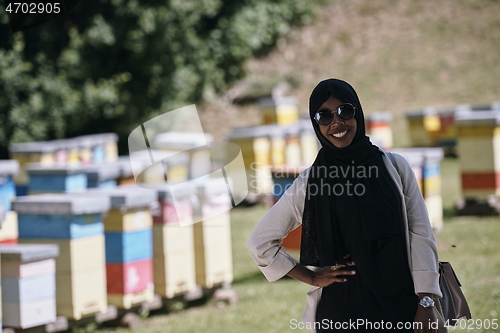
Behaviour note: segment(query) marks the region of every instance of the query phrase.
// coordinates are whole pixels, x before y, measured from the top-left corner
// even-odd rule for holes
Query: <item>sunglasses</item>
[[[329,125],[333,121],[334,117],[334,113],[337,112],[339,118],[346,121],[354,117],[356,108],[355,106],[349,103],[341,104],[336,110],[327,109],[323,109],[316,112],[314,118],[318,124],[324,126]]]

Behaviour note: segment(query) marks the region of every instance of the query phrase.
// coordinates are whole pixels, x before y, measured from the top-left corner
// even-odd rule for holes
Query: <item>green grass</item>
[[[238,294],[239,300],[237,304],[220,309],[210,301],[187,309],[169,313],[160,313],[145,319],[138,333],[198,332],[215,332],[219,333],[232,332],[250,333],[259,332],[290,332],[290,319],[300,320],[306,301],[305,294],[309,286],[294,280],[286,278],[276,282],[269,283],[254,264],[246,249],[246,242],[250,233],[267,210],[262,206],[231,210],[234,272],[234,280],[232,287]],[[463,286],[463,290],[469,302],[474,319],[500,319],[500,244],[497,239],[500,232],[500,219],[496,217],[481,218],[475,217],[446,217],[443,231],[437,235],[440,259],[451,262]],[[451,208],[453,202],[459,195],[457,184],[458,172],[457,159],[447,159],[442,163],[443,177],[443,188],[445,207]],[[125,329],[108,329],[99,329],[100,333],[113,332],[120,333],[129,331]],[[476,329],[472,332],[492,332],[496,330]],[[461,330],[457,328],[449,332],[470,332],[473,330]]]

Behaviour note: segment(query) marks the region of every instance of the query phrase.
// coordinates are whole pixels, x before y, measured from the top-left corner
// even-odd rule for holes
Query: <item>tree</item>
[[[209,100],[242,77],[241,64],[250,57],[261,55],[270,50],[279,37],[287,33],[291,26],[305,23],[311,18],[313,6],[320,0],[249,0],[245,1],[225,0],[126,0],[82,0],[69,14],[50,22],[12,35],[5,14],[0,20],[0,62],[0,86],[4,92],[0,97],[0,119],[2,123],[0,134],[0,157],[6,158],[8,144],[12,142],[52,139],[99,132],[114,131],[123,139],[139,123],[156,115],[188,104]]]

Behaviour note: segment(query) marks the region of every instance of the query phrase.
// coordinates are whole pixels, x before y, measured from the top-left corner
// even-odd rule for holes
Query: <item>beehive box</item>
[[[240,147],[244,162],[245,168],[247,174],[248,188],[255,193],[271,193],[272,189],[272,181],[270,171],[270,165],[271,159],[270,155],[271,149],[271,143],[268,136],[269,129],[263,126],[248,128],[238,128],[233,130],[228,137],[228,141],[232,142]]]
[[[0,223],[0,244],[16,244],[18,239],[18,214],[14,211],[11,211],[4,213],[4,217],[3,222]]]
[[[205,288],[210,288],[225,283],[229,283],[233,280],[232,263],[231,233],[230,231],[230,220],[229,211],[222,214],[197,223],[193,225],[195,257],[196,283]]]
[[[19,172],[19,165],[18,161],[14,160],[0,160],[0,207],[2,207],[9,212],[11,209],[11,202],[16,195],[16,191],[14,183],[12,177]]]
[[[157,189],[158,205],[152,209],[153,217],[153,222],[156,224],[162,224],[174,222],[184,221],[185,225],[192,224],[193,212],[193,204],[192,200],[196,200],[194,197],[196,193],[195,186],[188,186],[190,185],[182,187],[184,188],[180,190],[176,193],[175,201],[168,186],[161,189]]]
[[[424,156],[423,152],[417,149],[405,148],[407,149],[392,149],[391,151],[398,154],[402,156],[406,159],[415,175],[420,190],[423,191],[423,174]]]
[[[483,201],[490,195],[499,193],[500,184],[498,174],[500,174],[500,132],[499,128],[500,120],[500,111],[463,111],[456,114],[456,123],[458,130],[458,141],[457,150],[459,157],[462,185],[462,192],[465,198]]]
[[[120,185],[131,184],[135,184],[135,181],[129,156],[119,156],[117,161],[115,163],[119,165],[120,174],[117,182],[119,186]]]
[[[58,255],[58,249],[56,245],[44,245],[22,244],[20,245],[7,245],[0,246],[1,260],[1,273],[3,324],[10,327],[25,329],[53,322],[56,318],[56,301],[55,262],[53,258]]]
[[[121,264],[108,263],[106,264],[107,284],[107,294],[134,294],[150,288],[153,280],[153,273],[152,258],[145,259]]]
[[[117,163],[100,163],[98,164],[90,164],[85,167],[86,171],[87,179],[87,187],[90,188],[104,188],[102,189],[115,188],[117,185],[117,180],[120,175],[120,165]]]
[[[285,156],[285,162],[287,166],[298,166],[302,165],[301,155],[300,134],[300,126],[297,122],[286,127],[285,132],[286,141]]]
[[[164,184],[167,180],[178,182],[187,181],[189,174],[189,163],[190,159],[188,153],[184,152],[157,150],[149,149],[151,150],[136,151],[131,153],[130,158],[130,164],[137,183],[152,184]]]
[[[211,134],[192,132],[168,132],[166,133],[161,133],[155,137],[155,147],[162,150],[187,153],[189,156],[189,172],[188,179],[194,179],[206,175],[210,173],[211,165],[211,154],[209,144],[214,141]],[[170,181],[174,180],[171,176]]]
[[[202,221],[193,225],[196,279],[197,284],[205,288],[211,288],[217,285],[231,282],[233,277],[232,266],[232,252],[229,208],[230,204],[224,196],[225,187],[215,182],[212,184],[203,184],[198,190],[198,194],[200,205],[195,208],[195,215],[200,214]],[[194,221],[201,220],[195,217]]]
[[[15,184],[20,185],[27,186],[29,182],[29,176],[25,169],[26,164],[31,163],[39,163],[44,166],[53,166],[55,161],[54,157],[54,153],[58,147],[51,142],[30,142],[28,143],[16,143],[11,145],[9,149],[11,158],[18,161],[20,168],[19,173],[14,178]]]
[[[62,239],[44,238],[32,238],[20,239],[21,243],[58,244],[62,254],[56,259],[57,309],[57,314],[73,319],[78,320],[86,316],[105,311],[107,307],[106,294],[105,254],[104,237],[102,231],[98,234],[90,235],[75,234],[83,237]],[[13,207],[20,215],[27,214],[61,216],[69,216],[68,222],[76,217],[88,214],[99,214],[109,210],[110,202],[102,197],[96,196],[92,197],[79,194],[53,194],[17,198],[13,203]],[[88,225],[102,224],[102,222],[93,223]]]
[[[286,151],[287,143],[285,135],[285,127],[278,125],[268,125],[264,127],[267,129],[267,135],[269,139],[270,145],[270,166],[280,166],[286,164]]]
[[[417,148],[395,149],[393,152],[400,154],[408,161],[414,172],[427,207],[432,228],[436,231],[440,231],[443,226],[443,211],[442,200],[440,164],[444,156],[443,148]]]
[[[141,230],[151,228],[152,224],[152,217],[148,206],[157,201],[157,194],[155,190],[142,188],[134,184],[129,184],[110,189],[100,189],[88,190],[87,194],[93,196],[106,198],[110,203],[111,207],[103,219],[106,232],[120,232]]]
[[[261,110],[262,120],[262,124],[269,124],[276,123],[281,125],[285,125],[290,124],[298,120],[298,99],[292,96],[286,96],[288,97],[272,98],[265,98],[259,99],[258,103]]]
[[[103,133],[101,134],[94,134],[81,136],[71,139],[78,143],[78,151],[79,161],[83,163],[112,163],[116,161],[118,157],[117,153],[118,153],[117,145],[118,137],[116,133]]]
[[[124,232],[106,232],[106,263],[123,263],[150,258],[152,257],[152,232],[151,228],[141,230]]]
[[[408,120],[408,128],[411,142],[413,147],[423,147],[436,146],[438,139],[438,134],[441,129],[441,120],[435,107],[429,107],[422,110],[411,111],[406,114],[407,122]]]
[[[391,149],[393,144],[392,127],[391,129],[392,114],[389,112],[375,112],[370,114],[367,118],[366,124],[366,128],[367,134],[381,144],[380,148],[387,150]]]
[[[66,240],[44,239],[20,239],[19,243],[53,244],[58,245],[60,249],[60,255],[56,260],[56,277],[57,293],[56,298],[57,310],[57,314],[73,319],[78,320],[86,316],[95,314],[100,312],[104,312],[107,308],[106,293],[106,281],[104,243],[104,239],[103,235],[97,235],[88,237]]]
[[[29,193],[32,194],[47,193],[70,192],[76,192],[81,191],[87,188],[87,177],[85,173],[85,169],[81,167],[69,165],[51,166],[44,166],[40,164],[27,164],[26,169],[30,176],[29,185]]]
[[[104,219],[106,243],[106,268],[108,303],[126,309],[137,300],[142,298],[134,296],[152,288],[153,279],[152,274],[152,217],[148,206],[157,200],[157,195],[156,191],[139,187],[135,185],[128,185],[109,190],[96,190],[87,192],[97,197],[102,195],[110,199],[111,208]]]
[[[19,213],[18,217],[19,237],[26,239],[32,238],[45,239],[71,239],[85,237],[102,234],[104,229],[101,214],[62,215],[30,214]]]
[[[154,252],[153,256],[155,293],[167,298],[172,298],[190,291],[194,290],[196,286],[194,243],[193,228],[191,225],[182,227],[179,222],[170,222],[167,224],[155,224],[153,227],[153,246]]]
[[[309,166],[313,163],[316,158],[320,146],[310,119],[302,119],[298,122],[300,129],[300,139],[301,159],[302,165]]]
[[[134,306],[144,303],[151,302],[154,300],[154,288],[152,284],[146,289],[140,292],[135,293],[123,294],[108,294],[108,302],[110,305],[114,305],[120,308],[125,309],[129,309]]]

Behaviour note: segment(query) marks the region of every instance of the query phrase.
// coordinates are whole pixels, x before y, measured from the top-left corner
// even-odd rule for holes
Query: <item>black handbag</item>
[[[444,320],[451,325],[456,325],[460,318],[472,319],[469,306],[461,289],[461,285],[450,263],[448,262],[439,262],[439,282],[441,291],[443,296],[440,300],[440,304],[442,309]]]

